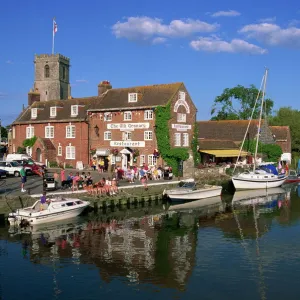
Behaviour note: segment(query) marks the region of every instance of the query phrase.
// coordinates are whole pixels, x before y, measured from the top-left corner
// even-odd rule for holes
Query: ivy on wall
[[[38,137],[34,136],[31,138],[25,139],[22,144],[23,144],[23,147],[31,147],[29,148],[33,147],[37,139],[37,138]]]
[[[156,135],[158,147],[159,152],[162,157],[172,169],[175,176],[177,176],[178,172],[179,162],[182,161],[187,160],[189,156],[187,148],[171,148],[170,140],[169,129],[168,123],[171,118],[171,107],[170,103],[163,107],[159,106],[155,109],[156,122],[155,120],[156,130]]]
[[[200,154],[198,150],[199,146],[198,138],[199,136],[199,131],[197,123],[195,122],[194,126],[193,135],[191,146],[193,154],[194,164],[194,166],[198,166],[200,164],[201,160]]]

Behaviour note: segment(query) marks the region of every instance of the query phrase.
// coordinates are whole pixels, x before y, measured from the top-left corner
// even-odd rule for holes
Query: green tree
[[[288,126],[290,127],[291,137],[291,147],[293,152],[300,152],[300,111],[296,109],[292,109],[291,107],[281,107],[273,116],[269,118],[269,124],[273,126]]]
[[[215,98],[214,103],[212,107],[211,114],[213,116],[211,120],[246,120],[250,119],[252,111],[254,107],[256,99],[260,91],[252,84],[249,88],[239,85],[236,86],[236,87],[224,89],[223,93]],[[271,99],[265,99],[264,112],[267,116],[271,114],[274,103]],[[260,107],[260,101],[257,105],[253,115],[253,119],[257,119],[259,117]],[[259,100],[261,100],[262,94],[260,92]]]

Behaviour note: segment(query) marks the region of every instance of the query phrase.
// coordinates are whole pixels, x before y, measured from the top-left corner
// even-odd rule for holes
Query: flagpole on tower
[[[57,31],[57,24],[55,20],[55,16],[53,19],[52,34],[52,56],[54,53],[54,49],[55,35]]]

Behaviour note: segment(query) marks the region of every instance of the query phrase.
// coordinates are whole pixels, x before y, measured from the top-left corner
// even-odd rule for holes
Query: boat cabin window
[[[82,204],[84,202],[80,201],[76,201],[76,204]]]
[[[181,182],[177,185],[180,187],[187,188],[194,188],[195,186],[195,182]]]
[[[74,202],[67,202],[66,205],[69,206],[73,206],[74,204]]]

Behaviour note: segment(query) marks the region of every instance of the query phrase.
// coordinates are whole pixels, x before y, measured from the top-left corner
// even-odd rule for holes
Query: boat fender
[[[164,189],[162,195],[164,196],[166,192],[166,189]]]

